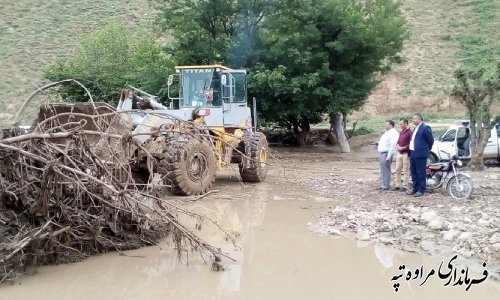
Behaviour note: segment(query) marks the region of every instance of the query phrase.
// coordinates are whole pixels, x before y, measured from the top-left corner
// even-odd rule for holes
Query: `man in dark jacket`
[[[413,188],[406,193],[409,195],[414,195],[415,197],[419,197],[423,195],[426,189],[426,165],[429,154],[434,142],[434,140],[431,127],[423,123],[423,119],[422,114],[418,113],[413,116],[413,124],[415,125],[409,147],[410,153],[410,165]]]

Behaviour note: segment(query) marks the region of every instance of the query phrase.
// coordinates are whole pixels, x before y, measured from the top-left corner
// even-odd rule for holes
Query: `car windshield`
[[[214,70],[212,67],[207,69],[186,69],[181,71],[182,93],[182,107],[193,107],[206,106],[211,91],[210,90],[212,78]]]
[[[438,138],[439,141],[441,141],[447,132],[448,131],[444,131]]]

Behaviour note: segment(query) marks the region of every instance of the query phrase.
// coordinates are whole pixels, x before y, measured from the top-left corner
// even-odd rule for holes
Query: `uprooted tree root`
[[[109,148],[114,140],[112,155],[103,160],[98,154],[99,150],[87,140],[91,132],[82,130],[77,124],[50,126],[46,124],[43,128],[39,127],[31,134],[17,135],[12,129],[0,142],[0,282],[12,280],[24,272],[27,267],[80,261],[88,256],[109,251],[121,251],[157,244],[167,236],[171,237],[181,259],[195,249],[203,258],[217,262],[226,255],[200,238],[180,223],[177,217],[181,214],[194,218],[199,222],[211,222],[218,227],[212,220],[176,205],[164,197],[156,197],[154,191],[134,186],[131,169],[124,155],[133,145],[132,139],[122,136],[96,132]],[[55,144],[54,139],[65,137],[65,145]],[[235,242],[230,233],[225,233],[227,238]]]
[[[179,259],[186,259],[192,251],[198,252],[203,259],[212,261],[212,270],[224,270],[220,258],[232,259],[199,237],[178,220],[181,215],[196,219],[196,229],[200,229],[202,223],[209,223],[223,232],[227,240],[235,244],[235,237],[219,226],[216,221],[175,204],[164,192],[168,185],[154,181],[153,168],[155,160],[145,148],[135,140],[130,121],[125,115],[131,111],[119,111],[93,102],[90,92],[78,81],[69,79],[43,86],[30,95],[16,116],[15,125],[0,136],[0,283],[14,280],[29,267],[80,261],[91,255],[113,251],[122,251],[157,244],[166,237],[171,237]],[[24,111],[34,97],[43,91],[62,84],[78,84],[85,90],[90,99],[91,111],[74,109],[71,105],[63,112],[57,112],[50,104],[40,108],[39,121],[31,133],[25,133],[17,126],[24,117]],[[167,115],[149,112],[158,118],[169,118],[173,126],[160,126],[146,135],[152,136],[167,135],[187,135],[191,138],[205,139],[218,139],[192,122],[175,119]],[[137,149],[147,153],[149,177],[145,185],[138,184],[134,176],[132,154]],[[231,145],[232,149],[251,161],[246,155]],[[190,200],[195,201],[214,191]]]

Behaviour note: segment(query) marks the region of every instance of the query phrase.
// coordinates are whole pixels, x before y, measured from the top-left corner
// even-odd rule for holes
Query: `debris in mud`
[[[282,129],[264,128],[263,131],[267,138],[269,143],[273,144],[288,145],[299,145],[298,136],[291,131]],[[336,140],[332,139],[332,135],[330,129],[323,128],[321,129],[312,129],[310,133],[306,142],[307,145],[317,146],[324,147],[328,145],[336,144]]]
[[[221,264],[221,260],[217,255],[212,263],[212,271],[217,271],[215,272],[224,271],[227,269]]]
[[[135,183],[126,153],[134,147],[133,141],[126,134],[118,135],[96,128],[92,131],[83,131],[80,122],[54,125],[48,122],[28,134],[16,134],[15,130],[5,131],[0,143],[0,282],[13,280],[32,266],[80,261],[90,255],[111,251],[122,251],[156,244],[168,235],[172,238],[180,257],[195,249],[205,258],[214,260],[225,255],[201,239],[179,222],[178,215],[186,215],[202,222],[213,222],[205,216],[189,211],[169,200],[155,196],[156,190],[147,188],[139,189]],[[96,148],[89,141],[89,134],[100,138]],[[63,144],[56,143],[57,137],[66,139]],[[224,232],[227,239],[233,241],[233,237]]]

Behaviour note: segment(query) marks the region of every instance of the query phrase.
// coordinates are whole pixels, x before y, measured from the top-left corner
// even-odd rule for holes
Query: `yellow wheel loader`
[[[176,73],[168,77],[168,97],[170,101],[168,106],[161,104],[158,97],[132,87],[123,90],[116,108],[104,103],[70,103],[46,105],[39,110],[38,123],[62,112],[68,112],[59,123],[73,122],[88,115],[104,114],[115,111],[122,112],[121,116],[131,126],[117,126],[124,123],[106,120],[109,127],[114,127],[114,133],[130,133],[135,142],[142,146],[129,152],[129,161],[135,174],[152,170],[162,184],[171,186],[174,193],[180,195],[198,195],[206,193],[212,187],[217,172],[233,163],[238,164],[241,178],[243,182],[260,182],[265,180],[268,169],[268,145],[265,135],[256,131],[256,120],[255,97],[253,101],[253,119],[247,96],[247,77],[246,70],[235,70],[219,65],[204,65],[200,66],[175,66]],[[183,129],[183,121],[192,121],[196,126],[198,134],[194,135],[190,132]],[[148,179],[154,178],[148,171]],[[93,125],[89,120],[87,126]]]

